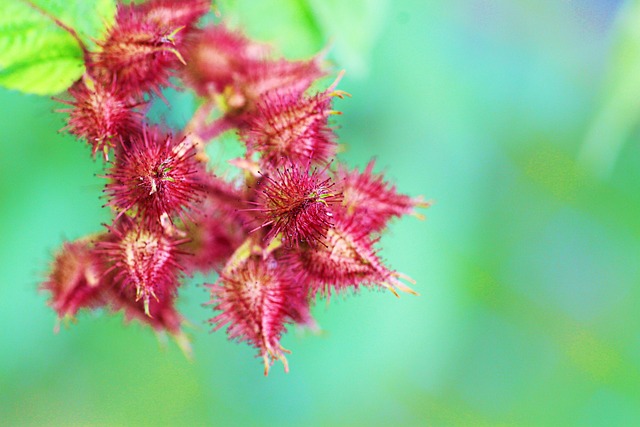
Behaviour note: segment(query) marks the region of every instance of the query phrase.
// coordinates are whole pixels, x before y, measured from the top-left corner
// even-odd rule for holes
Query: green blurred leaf
[[[217,3],[223,19],[233,27],[239,27],[251,37],[274,44],[288,57],[308,57],[319,51],[324,46],[323,34],[306,0],[222,0]]]
[[[380,33],[384,27],[388,2],[384,0],[307,0],[326,40],[330,40],[335,47],[335,56],[339,64],[347,69],[349,73],[362,74],[366,72],[370,54]]]
[[[348,69],[350,73],[360,74],[366,71],[368,57],[378,35],[383,27],[387,0],[353,0],[348,2],[336,0],[222,0],[217,2],[223,18],[233,26],[240,27],[252,37],[272,43],[278,46],[287,57],[309,57],[330,44],[332,52],[340,65]]]
[[[35,94],[46,95],[58,93],[66,89],[84,73],[84,67],[82,50],[77,40],[59,25],[56,20],[75,30],[81,40],[89,47],[94,47],[94,40],[100,38],[104,30],[113,20],[115,12],[115,0],[99,0],[92,2],[80,0],[39,0],[30,2],[23,0],[0,0],[0,86]]]
[[[640,0],[628,0],[620,10],[616,36],[608,73],[608,81],[599,110],[589,129],[580,154],[580,162],[601,176],[608,175],[616,161],[620,151],[632,130],[638,123],[640,116]]]

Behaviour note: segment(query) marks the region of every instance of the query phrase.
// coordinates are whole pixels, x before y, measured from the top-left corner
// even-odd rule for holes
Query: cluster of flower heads
[[[335,161],[337,139],[330,122],[333,98],[346,95],[335,88],[339,79],[323,92],[309,93],[312,84],[327,74],[321,56],[300,62],[276,58],[269,48],[219,24],[201,28],[195,25],[211,8],[207,0],[152,0],[139,5],[118,5],[115,22],[95,51],[85,50],[87,71],[61,101],[68,105],[68,131],[91,146],[94,157],[99,152],[107,164],[104,193],[114,221],[100,233],[64,244],[58,252],[44,286],[51,294],[50,304],[61,318],[74,318],[79,310],[104,307],[172,335],[187,352],[189,343],[182,329],[184,321],[174,306],[182,278],[195,272],[218,272],[218,281],[208,286],[215,315],[209,320],[215,330],[226,327],[229,338],[250,343],[264,360],[266,374],[275,359],[287,365],[280,339],[290,323],[316,327],[309,308],[317,298],[365,287],[386,288],[397,295],[397,291],[414,292],[402,282],[409,279],[383,265],[375,246],[388,221],[427,206],[422,200],[401,194],[374,171],[373,161],[364,171],[349,170]],[[167,86],[191,88],[203,101],[185,129],[173,130],[147,121],[149,100]],[[232,162],[240,171],[237,178],[223,180],[210,169],[204,147],[228,130],[235,130],[246,149],[244,157]]]

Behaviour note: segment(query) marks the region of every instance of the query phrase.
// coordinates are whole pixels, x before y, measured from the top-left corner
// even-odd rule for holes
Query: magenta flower
[[[330,296],[335,292],[342,293],[348,290],[358,290],[362,286],[370,287],[376,286],[388,289],[397,296],[397,290],[416,294],[413,290],[399,280],[406,277],[387,268],[378,257],[374,245],[377,241],[369,238],[369,228],[364,228],[353,218],[342,218],[337,215],[334,227],[328,230],[324,245],[316,247],[305,247],[297,251],[292,251],[285,255],[285,263],[290,270],[296,274],[296,281],[302,283],[310,283],[311,295]]]
[[[216,313],[209,321],[216,331],[225,327],[229,338],[254,346],[264,363],[265,376],[276,359],[289,368],[280,341],[290,323],[319,330],[311,311],[316,299],[371,288],[414,293],[403,281],[413,282],[385,265],[378,253],[378,239],[390,220],[429,205],[420,199],[401,194],[379,174],[373,174],[373,161],[362,172],[348,169],[336,159],[337,137],[331,122],[333,97],[346,94],[334,89],[343,73],[324,92],[315,90],[325,73],[322,53],[310,59],[293,61],[280,58],[267,46],[218,24],[199,29],[196,22],[211,8],[208,0],[154,0],[117,5],[115,22],[93,52],[83,45],[86,74],[68,90],[68,131],[91,144],[93,155],[101,151],[108,163],[104,191],[113,219],[105,232],[62,245],[42,286],[51,294],[49,302],[60,318],[72,318],[79,310],[103,307],[175,338],[187,355],[191,350],[184,330],[184,319],[175,306],[184,276],[196,272],[219,275],[210,289],[211,305]],[[182,130],[150,125],[149,110],[154,98],[162,98],[162,86],[191,87],[199,97],[195,113]],[[210,145],[226,131],[236,131],[245,152],[228,162],[237,169],[223,172],[221,158],[209,164]]]
[[[201,96],[208,96],[223,93],[227,87],[233,86],[238,79],[242,79],[248,74],[251,67],[265,59],[268,53],[268,48],[264,45],[253,42],[240,33],[232,31],[222,25],[208,27],[204,30],[197,42],[186,51],[187,65],[185,72],[185,78],[188,84]]]
[[[178,28],[185,27],[181,32],[182,36],[186,32],[193,31],[198,20],[211,9],[211,0],[154,0],[140,4],[137,8],[146,21],[156,24],[160,28],[165,28],[171,32]]]
[[[91,72],[100,79],[107,81],[115,80],[122,89],[136,99],[140,99],[144,93],[151,91],[159,93],[160,87],[170,85],[169,78],[185,61],[181,52],[187,33],[192,30],[198,18],[208,10],[202,1],[179,2],[175,1],[152,1],[139,6],[118,4],[115,24],[109,31],[107,38],[99,43],[101,49],[94,53]]]
[[[75,83],[68,91],[73,101],[58,99],[57,100],[68,105],[72,108],[57,110],[69,113],[68,124],[64,129],[68,129],[70,133],[87,141],[92,147],[92,155],[101,152],[107,161],[109,149],[114,147],[120,136],[137,134],[141,126],[142,116],[136,109],[137,105],[127,99],[114,81],[106,85],[96,82],[86,75],[85,78]]]
[[[135,290],[135,301],[143,300],[145,314],[151,317],[150,302],[154,300],[159,303],[168,298],[172,298],[179,284],[178,280],[179,274],[182,270],[178,259],[182,252],[178,250],[178,246],[186,242],[186,240],[175,240],[164,234],[159,227],[151,228],[141,225],[125,216],[117,225],[108,228],[111,237],[98,243],[98,250],[109,267],[106,273],[115,272],[114,283],[120,283],[125,290]]]
[[[342,199],[341,195],[335,191],[333,182],[321,171],[315,169],[310,171],[306,168],[295,165],[289,167],[278,169],[275,173],[264,178],[264,186],[259,204],[259,209],[265,219],[260,228],[269,227],[265,240],[269,241],[281,233],[283,241],[288,245],[297,245],[307,242],[311,244],[323,242],[329,228],[333,226],[333,220],[332,205],[339,203]]]
[[[335,156],[336,149],[335,134],[328,124],[328,117],[334,113],[331,109],[331,99],[332,93],[323,92],[310,97],[295,93],[278,91],[269,91],[262,97],[255,111],[247,117],[247,125],[241,130],[241,137],[246,142],[249,152],[259,152],[261,165],[273,167],[279,167],[289,163],[303,164],[316,163],[326,163]]]
[[[274,260],[250,257],[243,260],[237,265],[229,264],[221,274],[217,283],[211,286],[212,303],[219,314],[209,321],[215,326],[214,331],[227,326],[227,333],[230,339],[247,342],[259,350],[259,355],[263,358],[266,376],[273,361],[280,360],[288,372],[288,365],[284,353],[288,352],[279,343],[281,335],[285,332],[285,321],[287,317],[287,307],[286,303],[290,285],[280,280]]]
[[[123,146],[107,176],[109,179],[105,191],[109,199],[108,203],[121,213],[134,210],[137,216],[149,224],[159,223],[165,215],[170,219],[175,215],[181,215],[189,209],[197,199],[201,190],[198,176],[200,166],[194,158],[195,151],[188,139],[175,143],[170,136],[162,136],[158,130],[146,128],[141,135],[133,135],[130,140],[123,142]]]
[[[57,313],[59,318],[68,317],[74,317],[81,308],[94,308],[104,305],[105,301],[101,293],[103,270],[101,260],[94,251],[93,244],[88,240],[84,239],[72,242],[65,242],[53,261],[51,270],[46,280],[41,287],[51,293],[49,304]]]
[[[206,29],[197,43],[190,47],[186,55],[187,63],[185,80],[199,95],[213,97],[227,116],[240,116],[245,112],[253,110],[261,96],[272,90],[288,91],[293,94],[301,95],[315,80],[324,75],[318,57],[308,61],[288,61],[269,58],[269,50],[263,45],[250,41],[241,34],[232,32],[223,26],[217,26]],[[237,120],[236,125],[242,124],[242,120]]]
[[[356,170],[349,172],[344,168],[340,168],[337,174],[336,180],[342,182],[342,191],[344,196],[343,205],[346,210],[346,216],[351,217],[371,232],[380,231],[385,228],[391,218],[412,214],[420,218],[424,218],[414,210],[418,207],[425,208],[431,205],[420,198],[412,198],[406,195],[397,193],[396,188],[385,181],[382,175],[373,174],[374,161],[371,161],[362,173]]]

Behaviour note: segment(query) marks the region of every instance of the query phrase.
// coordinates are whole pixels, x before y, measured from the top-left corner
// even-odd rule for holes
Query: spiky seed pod
[[[304,165],[311,163],[326,163],[335,156],[337,145],[335,141],[336,137],[328,122],[329,116],[334,113],[331,109],[331,103],[332,93],[326,92],[319,93],[313,96],[305,96],[295,93],[279,91],[270,91],[263,96],[254,111],[248,114],[246,126],[242,128],[240,136],[246,143],[249,152],[260,152],[260,162],[263,167],[280,167],[287,163],[294,163]]]
[[[231,268],[225,268],[217,282],[211,286],[212,305],[220,314],[210,320],[216,330],[227,326],[227,333],[230,339],[247,342],[259,350],[259,355],[263,358],[266,376],[272,363],[276,360],[281,360],[288,372],[288,364],[279,341],[281,336],[285,331],[285,321],[287,317],[286,301],[289,290],[280,279],[272,258],[263,259],[262,257],[248,256],[237,265],[233,256],[230,262]]]
[[[94,251],[93,244],[88,240],[78,240],[73,242],[65,242],[53,261],[52,268],[41,288],[51,293],[49,304],[57,313],[60,319],[67,316],[74,317],[81,308],[93,308],[103,305],[105,301],[101,293],[102,283],[101,279],[104,271],[100,258]]]
[[[264,178],[264,184],[258,210],[262,213],[265,219],[261,227],[269,227],[266,237],[267,242],[281,233],[285,244],[289,246],[297,245],[306,242],[312,245],[318,242],[323,242],[328,230],[333,226],[333,220],[332,205],[341,202],[342,196],[334,190],[334,184],[330,178],[326,178],[324,172],[316,169],[309,171],[308,167],[301,167],[296,164],[289,167],[278,169],[275,173]]]
[[[248,110],[254,107],[260,97],[269,92],[276,90],[286,92],[295,95],[301,95],[310,87],[313,82],[326,75],[322,68],[322,56],[317,56],[309,60],[293,61],[281,59],[269,60],[261,61],[250,68],[242,83],[237,86],[242,88],[242,92],[247,99]]]
[[[241,79],[248,74],[250,68],[266,58],[269,49],[265,46],[251,41],[239,32],[231,31],[223,25],[216,25],[205,28],[199,38],[197,43],[189,47],[186,53],[187,65],[185,72],[185,80],[200,96],[208,96],[224,92],[225,88],[234,84],[238,78]]]
[[[241,128],[246,126],[246,114],[252,112],[261,98],[268,93],[275,91],[287,92],[294,95],[300,95],[306,91],[314,81],[323,76],[319,58],[314,58],[308,61],[265,60],[254,63],[248,70],[246,74],[237,76],[232,84],[225,87],[223,91],[217,98],[219,104],[228,117],[234,119],[235,126]]]
[[[107,272],[115,274],[114,281],[120,284],[122,288],[135,290],[136,301],[142,300],[145,313],[151,317],[150,304],[152,299],[160,302],[166,298],[172,298],[179,284],[178,277],[182,269],[177,259],[183,253],[177,248],[187,240],[174,240],[163,233],[161,227],[149,228],[139,224],[127,217],[122,217],[115,226],[108,227],[110,234],[110,239],[98,243],[97,247],[103,258],[110,266]]]
[[[174,29],[184,27],[182,31],[186,32],[193,30],[198,20],[211,9],[211,0],[153,0],[140,4],[138,7],[142,15],[150,22],[156,23],[161,28]]]
[[[122,213],[133,209],[138,217],[147,224],[158,224],[165,215],[170,219],[175,215],[181,215],[188,210],[198,198],[201,190],[198,177],[201,167],[194,158],[195,150],[188,140],[175,144],[170,136],[163,136],[156,130],[145,128],[142,134],[131,139],[128,144],[123,143],[123,148],[116,158],[113,166],[107,174],[109,181],[104,190],[109,199],[108,204]]]
[[[180,2],[151,2],[141,6],[118,4],[115,23],[105,40],[99,43],[99,50],[93,55],[89,72],[103,79],[114,79],[123,90],[135,99],[140,99],[146,92],[153,91],[159,93],[160,87],[170,85],[169,78],[184,60],[181,51],[186,31],[191,28],[199,16],[207,11],[199,1],[189,2],[193,9],[186,5],[179,6]],[[175,15],[169,12],[175,7]]]
[[[138,133],[141,127],[142,116],[136,109],[137,105],[128,100],[124,94],[118,87],[114,81],[110,84],[104,85],[85,75],[83,79],[75,83],[68,91],[73,100],[56,99],[70,106],[71,108],[57,110],[69,113],[68,123],[65,129],[75,136],[86,140],[88,144],[92,146],[92,155],[95,156],[97,152],[101,152],[107,161],[109,149],[114,146],[119,137],[132,135]]]
[[[186,55],[188,60],[185,80],[202,96],[214,96],[227,116],[241,116],[244,112],[252,110],[261,96],[272,90],[282,90],[301,95],[315,80],[324,75],[321,65],[321,56],[307,61],[292,61],[268,58],[269,48],[250,41],[240,34],[229,31],[223,26],[219,25],[205,29],[198,42],[189,49]],[[245,121],[237,120],[236,125],[242,125]]]
[[[349,290],[358,290],[360,286],[380,286],[388,289],[397,296],[397,290],[416,294],[413,290],[401,282],[399,278],[411,279],[388,269],[377,256],[374,246],[377,240],[371,240],[368,230],[363,228],[352,218],[342,218],[337,215],[335,226],[328,231],[324,246],[320,246],[316,248],[302,247],[298,250],[287,253],[283,260],[283,264],[296,274],[297,281],[303,283],[310,283],[312,296],[331,296],[334,291],[339,293]]]
[[[361,225],[363,229],[368,229],[372,232],[378,232],[385,228],[390,219],[408,214],[412,214],[420,218],[424,217],[414,210],[419,207],[425,208],[431,205],[418,197],[414,198],[397,192],[395,187],[384,180],[382,174],[373,174],[374,161],[371,161],[362,173],[356,170],[350,172],[343,168],[339,168],[335,180],[342,183],[343,200],[346,216],[351,217]]]

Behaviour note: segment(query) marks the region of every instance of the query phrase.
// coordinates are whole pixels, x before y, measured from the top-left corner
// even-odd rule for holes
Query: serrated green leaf
[[[0,0],[0,86],[25,92],[43,95],[55,94],[65,90],[84,73],[83,51],[75,37],[55,21],[74,29],[78,36],[87,47],[94,47],[94,39],[99,39],[107,25],[112,22],[115,11],[115,0],[98,0],[94,2],[79,0]]]
[[[95,46],[93,41],[103,38],[105,30],[111,26],[114,20],[116,8],[116,0],[32,0],[33,3],[75,30],[85,44],[91,49]]]

